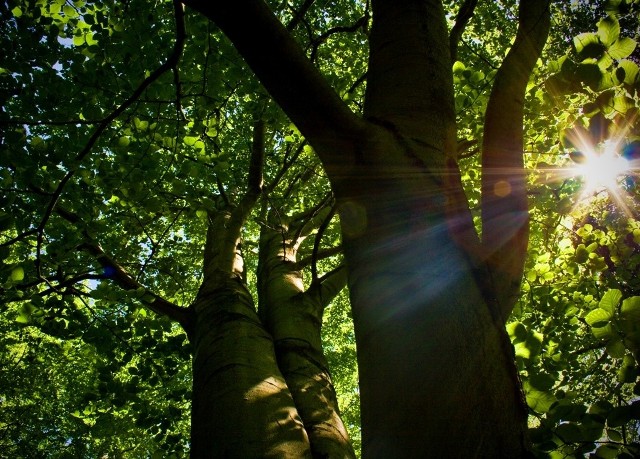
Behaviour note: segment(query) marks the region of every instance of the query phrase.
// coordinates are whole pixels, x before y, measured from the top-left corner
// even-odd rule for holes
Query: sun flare
[[[582,177],[584,181],[584,192],[587,193],[597,192],[604,189],[610,192],[617,192],[619,185],[619,181],[630,169],[630,164],[626,159],[618,155],[613,148],[605,148],[601,154],[590,152],[585,153],[584,160],[575,166],[577,175]]]

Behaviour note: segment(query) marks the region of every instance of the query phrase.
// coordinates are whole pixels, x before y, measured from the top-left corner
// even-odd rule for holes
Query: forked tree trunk
[[[220,272],[220,279],[211,280],[211,288],[205,284],[193,306],[195,321],[191,340],[193,344],[193,377],[191,457],[195,459],[216,458],[300,458],[311,457],[308,439],[286,384],[277,366],[272,338],[264,329],[257,316],[251,295],[239,279]]]
[[[193,347],[193,380],[191,434],[191,457],[195,459],[226,458],[248,459],[253,458],[311,458],[308,438],[285,381],[277,365],[272,337],[265,329],[258,317],[253,299],[243,280],[243,263],[238,251],[240,228],[246,213],[238,207],[225,211],[218,211],[210,215],[204,258],[204,279],[196,299],[190,307],[192,316],[188,328],[189,338]]]
[[[263,227],[261,231],[258,276],[258,285],[260,305],[260,315],[273,337],[279,367],[286,381],[309,437],[313,458],[355,459],[355,454],[346,429],[341,419],[336,396],[328,364],[323,352],[321,337],[321,328],[324,309],[345,284],[346,276],[343,268],[314,283],[305,291],[301,273],[296,262],[297,249],[308,231],[300,231],[285,224],[279,224],[276,228]]]
[[[476,236],[455,164],[456,136],[450,44],[441,0],[374,0],[364,120],[351,113],[262,1],[242,0],[212,4],[199,0],[187,2],[219,24],[275,99],[316,150],[331,181],[340,211],[357,343],[362,416],[363,458],[514,458],[527,457],[526,413],[510,346],[503,326],[519,284],[527,236],[524,227],[500,238],[501,222],[512,221],[504,215],[527,213],[522,177],[522,105],[528,77],[545,41],[549,23],[548,0],[521,0],[519,35],[497,78],[487,119],[489,140],[486,162],[494,168],[483,186],[485,202],[482,242]],[[521,176],[511,183],[512,194],[496,193],[497,177],[507,171]],[[245,33],[250,28],[259,41]],[[524,226],[527,218],[513,219]]]

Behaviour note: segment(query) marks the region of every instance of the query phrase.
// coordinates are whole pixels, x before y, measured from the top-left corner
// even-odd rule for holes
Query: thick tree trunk
[[[374,167],[370,162],[360,179],[336,184],[336,192],[348,197],[340,200],[343,242],[349,273],[349,283],[357,346],[361,404],[363,458],[485,457],[498,458],[526,457],[526,410],[523,404],[511,348],[499,316],[492,314],[466,255],[450,235],[446,190],[441,175],[430,172],[414,158],[421,152],[412,153],[396,133],[381,128],[370,135],[365,156],[370,159],[395,157],[394,166],[390,167],[382,160]]]
[[[238,249],[240,230],[251,204],[251,195],[242,200],[247,205],[210,212],[204,255],[204,279],[196,299],[190,307],[192,316],[188,330],[190,340],[193,346],[193,379],[191,437],[191,457],[199,459],[224,458],[300,458],[311,457],[308,438],[285,381],[277,365],[272,337],[265,329],[258,317],[253,299],[243,280],[243,262]]]
[[[328,365],[322,349],[321,330],[323,311],[339,289],[321,294],[323,286],[319,283],[305,292],[301,274],[296,265],[296,252],[301,239],[296,240],[294,235],[299,234],[295,229],[289,230],[285,224],[278,229],[263,227],[260,239],[260,262],[258,272],[258,280],[260,304],[260,314],[274,340],[278,365],[283,374],[309,437],[313,458],[355,458],[355,454],[339,412],[338,404]]]
[[[379,195],[372,189],[367,202],[376,202],[375,207],[362,203],[371,222],[357,238],[346,239],[344,243],[350,274],[350,288],[357,344],[362,418],[363,456],[367,458],[467,458],[471,457],[510,458],[526,457],[526,411],[523,405],[509,342],[500,323],[496,323],[475,281],[474,275],[464,255],[449,236],[444,218],[438,215],[422,216],[415,210],[429,206],[424,196],[408,196],[399,191]]]

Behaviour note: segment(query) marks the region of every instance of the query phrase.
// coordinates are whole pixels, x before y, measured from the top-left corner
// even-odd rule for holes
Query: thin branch
[[[472,17],[476,6],[479,0],[465,0],[465,2],[461,5],[457,15],[455,23],[450,32],[449,36],[451,61],[453,64],[457,59],[457,48],[465,28]]]
[[[308,256],[303,258],[296,263],[296,269],[300,270],[305,268],[313,263],[314,261],[318,261],[326,259],[337,255],[342,253],[342,245],[336,246],[318,250],[315,256],[315,260],[314,259],[313,255]]]
[[[324,219],[318,229],[318,231],[314,240],[314,244],[312,254],[312,262],[311,266],[312,274],[312,283],[318,279],[317,272],[317,268],[318,254],[320,247],[320,243],[325,231],[336,213],[337,209],[335,202],[330,211]]]
[[[350,33],[354,32],[363,27],[368,23],[368,16],[364,16],[359,19],[353,24],[349,26],[337,26],[330,29],[325,32],[313,41],[312,46],[312,50],[310,56],[310,61],[315,61],[316,55],[319,47],[331,37],[332,35],[340,33]]]
[[[287,25],[287,31],[293,31],[302,20],[308,11],[315,2],[315,0],[305,0],[305,3],[301,6],[299,10],[294,10],[293,18]]]

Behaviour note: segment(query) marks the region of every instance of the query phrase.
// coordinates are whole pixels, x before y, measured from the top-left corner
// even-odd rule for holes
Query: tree
[[[323,326],[335,306],[326,309],[347,281],[357,347],[363,457],[470,457],[525,457],[531,452],[527,420],[530,408],[543,417],[551,409],[546,364],[523,359],[519,349],[531,350],[537,320],[531,315],[504,327],[517,302],[527,254],[530,210],[524,157],[526,129],[548,129],[548,119],[525,119],[525,97],[551,114],[547,99],[530,97],[542,78],[535,68],[549,34],[552,5],[548,1],[521,0],[514,23],[502,22],[514,34],[497,37],[491,52],[472,41],[458,49],[463,36],[515,11],[511,2],[480,5],[471,0],[457,7],[430,0],[318,7],[312,0],[296,5],[242,1],[222,5],[197,1],[161,3],[154,12],[144,3],[3,2],[6,35],[16,36],[3,77],[2,179],[7,211],[0,215],[5,280],[7,364],[27,370],[22,355],[36,355],[34,343],[46,343],[47,352],[83,356],[98,379],[81,377],[79,398],[65,396],[65,406],[83,406],[68,426],[63,409],[38,429],[44,433],[65,424],[62,440],[71,454],[158,454],[152,440],[128,440],[149,429],[169,455],[189,449],[192,457],[356,457],[347,430],[355,422],[338,408],[330,348],[349,349],[350,342],[322,343]],[[597,34],[577,40],[575,66],[566,65],[546,83],[555,97],[585,93],[637,87],[637,67],[621,62],[634,51],[612,32],[618,22],[607,18]],[[491,56],[471,70],[459,61],[482,51]],[[191,401],[190,440],[177,419]],[[127,439],[109,439],[109,424],[127,425]],[[103,428],[102,439],[82,448],[82,434]],[[597,100],[602,113],[605,106],[625,104],[614,94]],[[186,353],[192,354],[192,391],[184,391],[190,372],[184,365]],[[77,85],[68,100],[57,97],[72,81]],[[539,428],[533,440],[539,446],[549,440]],[[587,61],[606,54],[614,57],[604,64]],[[3,429],[15,439],[21,424]],[[543,146],[558,146],[552,136],[544,136]],[[534,266],[533,283],[547,274]],[[587,325],[602,327],[585,311]],[[478,143],[482,156],[466,154]],[[16,409],[25,405],[7,393]],[[344,69],[335,64],[339,59],[350,60]],[[19,56],[33,56],[26,67]],[[572,128],[565,118],[557,127]],[[615,3],[633,9],[634,2]],[[613,87],[600,87],[610,77]]]
[[[478,242],[455,163],[457,148],[450,41],[441,2],[409,2],[403,5],[381,1],[372,3],[373,20],[363,117],[352,114],[264,3],[237,2],[226,6],[187,2],[219,25],[270,93],[317,152],[331,183],[339,207],[358,351],[364,455],[378,457],[419,456],[435,444],[455,457],[480,449],[486,456],[519,457],[526,453],[526,412],[504,327],[519,286],[527,244],[527,211],[523,167],[522,107],[529,76],[545,42],[549,24],[548,2],[521,2],[519,35],[498,73],[487,109],[483,150],[483,195],[482,240]],[[259,42],[245,32],[247,27],[261,38]]]

